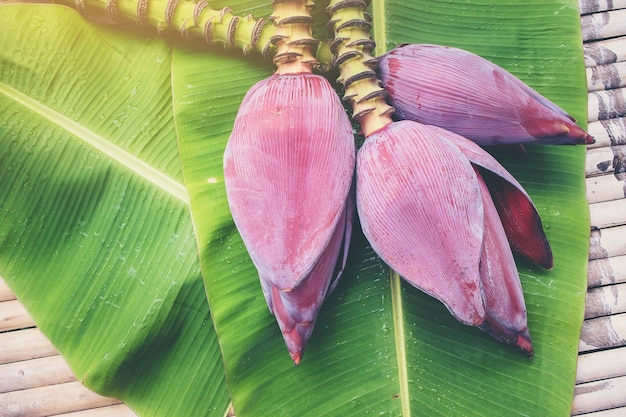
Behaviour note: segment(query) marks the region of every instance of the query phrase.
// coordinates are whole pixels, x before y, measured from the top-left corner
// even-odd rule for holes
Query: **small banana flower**
[[[576,121],[563,110],[504,69],[477,55],[457,48],[424,44],[411,44],[399,47],[378,58],[378,76],[388,94],[388,101],[396,110],[396,116],[400,119],[407,119],[444,128],[472,140],[482,146],[525,143],[552,144],[594,144],[594,138],[576,125]]]
[[[392,121],[393,108],[385,102],[386,93],[380,87],[374,71],[376,61],[370,53],[374,45],[368,34],[370,25],[365,10],[367,3],[347,0],[331,0],[327,9],[331,17],[329,24],[335,38],[331,45],[345,90],[344,99],[352,104],[354,118],[361,126],[365,140],[357,155],[356,184],[356,203],[363,232],[373,248],[383,260],[410,284],[441,301],[460,322],[481,328],[499,341],[516,345],[528,354],[532,352],[521,285],[501,217],[516,239],[542,227],[534,206],[523,189],[500,164],[476,144],[445,129],[408,120]],[[499,203],[504,207],[502,216],[493,200],[484,178],[488,178],[504,196]],[[521,214],[507,212],[507,204],[517,199],[522,203]],[[517,220],[535,222],[529,227],[523,223],[515,224]],[[532,243],[546,238],[542,235]]]
[[[501,342],[515,345],[531,357],[533,350],[529,332],[524,298],[518,271],[513,256],[514,252],[547,269],[553,267],[553,256],[538,213],[532,201],[522,186],[497,160],[474,142],[455,134],[448,134],[442,129],[435,128],[460,150],[463,155],[470,161],[475,170],[480,187],[484,213],[484,234],[480,265],[480,274],[486,311],[485,320],[479,327]]]
[[[224,154],[224,171],[227,196],[233,219],[256,268],[270,309],[276,317],[293,360],[298,364],[313,327],[320,306],[343,267],[350,237],[353,205],[350,201],[356,152],[352,127],[337,95],[325,78],[314,74],[273,75],[253,86],[243,100]]]
[[[243,100],[224,154],[224,171],[227,196],[233,219],[259,275],[262,290],[271,313],[275,316],[292,360],[298,366],[311,334],[322,302],[334,288],[344,268],[351,235],[354,206],[353,180],[356,152],[352,126],[338,96],[326,78],[311,73],[318,63],[314,56],[318,41],[312,38],[311,17],[312,2],[307,0],[285,0],[272,3],[273,11],[271,18],[276,24],[276,35],[271,39],[278,49],[274,59],[277,69],[275,74],[253,86]]]

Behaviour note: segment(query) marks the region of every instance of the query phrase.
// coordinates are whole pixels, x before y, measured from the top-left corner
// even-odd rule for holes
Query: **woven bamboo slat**
[[[0,302],[12,300],[16,299],[15,298],[15,296],[8,286],[4,280],[0,279]]]
[[[622,225],[626,224],[626,210],[623,210],[624,204],[623,200],[610,200],[612,201],[607,201],[589,204],[591,224],[592,227],[600,228],[604,228]]]
[[[626,255],[626,226],[618,226],[604,229],[592,229],[591,234],[589,259],[600,259]]]
[[[613,158],[614,160],[614,150],[610,147],[605,147],[603,148],[598,148],[588,149],[586,161],[586,173],[587,177],[597,176],[601,175],[614,173]],[[620,146],[626,146],[625,144]]]
[[[614,118],[612,119],[592,122],[588,124],[588,131],[597,141],[593,144],[588,146],[588,148],[592,149],[626,144],[626,118]]]
[[[611,38],[621,36],[626,33],[626,9],[617,9],[581,16],[582,36],[584,42],[592,40]]]
[[[610,379],[581,384],[576,386],[572,409],[572,415],[578,415],[598,410],[603,408],[607,409],[626,406],[626,377],[618,377]]]
[[[615,9],[626,8],[626,0],[579,0],[579,7],[581,15],[601,12]]]
[[[4,364],[60,354],[58,352],[38,328],[34,328],[15,331],[11,331],[4,333],[0,333],[0,364]]]
[[[590,67],[614,63],[626,60],[626,36],[621,36],[616,38],[594,40],[583,45],[584,54],[586,67]]]
[[[588,96],[588,121],[592,122],[600,120],[605,120],[623,117],[626,115],[626,94],[624,88],[617,88],[611,90],[591,91]]]
[[[597,91],[620,88],[626,86],[626,62],[621,62],[591,67],[586,68],[587,76],[588,91]]]
[[[624,183],[618,180],[612,175],[605,175],[601,176],[586,178],[587,200],[590,204],[623,199],[626,197],[626,191],[624,188]]]
[[[0,394],[0,416],[10,416],[31,417],[52,416],[58,414],[106,406],[120,403],[119,400],[100,396],[87,389],[77,381],[67,383],[51,385],[4,393]]]
[[[3,393],[45,386],[54,384],[71,382],[76,380],[73,374],[67,364],[60,355],[54,355],[46,357],[17,362],[8,363],[0,365],[0,393]]]
[[[137,417],[126,405],[122,404],[117,404],[115,405],[89,409],[76,412],[59,414],[53,417]]]
[[[11,300],[0,303],[0,332],[22,328],[31,327],[35,325],[32,319],[21,303],[17,300]]]
[[[604,228],[622,225],[626,224],[626,210],[623,210],[624,206],[624,202],[621,200],[611,200],[602,202],[589,204],[591,224],[592,227],[600,228]]]
[[[606,316],[585,320],[582,327],[580,344],[579,345],[579,352],[585,352],[608,349],[626,346],[626,313],[621,313],[610,316]]]
[[[590,260],[588,266],[588,288],[594,288],[600,286],[622,283],[626,282],[626,256],[616,256],[608,258],[603,258]]]
[[[62,415],[78,417],[137,417],[134,413],[117,399],[103,397],[92,392],[79,383],[66,362],[43,334],[36,328],[34,323],[22,305],[8,287],[4,280],[0,278],[0,417],[37,417]]]
[[[589,413],[584,415],[584,417],[622,417],[626,416],[626,407],[619,407],[621,408],[616,408],[605,410]]]
[[[594,318],[622,313],[626,313],[626,284],[615,284],[617,285],[612,285],[594,288],[588,290],[586,300],[585,319],[589,319]]]
[[[576,384],[591,382],[621,376],[626,376],[626,347],[621,347],[616,349],[584,354],[579,355],[578,368],[576,379]]]

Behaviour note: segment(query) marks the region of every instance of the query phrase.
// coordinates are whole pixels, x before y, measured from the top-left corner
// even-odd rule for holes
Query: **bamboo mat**
[[[596,143],[588,147],[586,164],[587,198],[589,204],[591,223],[587,301],[579,348],[579,356],[572,415],[584,415],[588,417],[626,417],[626,89],[626,0],[580,0],[581,20],[589,96],[588,113],[588,130],[596,139]]]
[[[572,414],[588,417],[626,417],[626,0],[579,0],[589,94],[588,129],[597,141],[588,148],[586,165],[587,197],[589,204],[591,223],[587,301],[579,348],[578,368]],[[4,281],[0,277],[0,416],[40,417],[45,416],[74,417],[135,417],[134,413],[120,401],[100,396],[81,386],[57,351],[37,328],[28,314]]]

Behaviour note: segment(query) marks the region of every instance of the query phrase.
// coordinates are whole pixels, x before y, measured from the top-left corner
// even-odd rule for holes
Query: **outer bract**
[[[473,165],[480,167],[480,175],[487,185],[498,212],[512,250],[517,254],[547,269],[551,269],[553,265],[553,255],[549,243],[545,234],[539,214],[530,197],[519,182],[492,156],[476,144],[458,135],[449,135],[448,140],[455,144]]]
[[[327,294],[331,293],[338,281],[346,264],[348,248],[352,229],[353,212],[354,208],[353,195],[349,196],[350,201],[329,245],[311,271],[299,286],[290,291],[283,291],[269,284],[267,279],[260,277],[264,295],[267,303],[280,325],[286,345],[295,364],[299,364],[305,347],[312,333],[319,308]],[[337,258],[339,253],[339,263]]]
[[[472,167],[467,158],[445,138],[450,132],[410,121],[400,121],[389,125],[368,136],[357,157],[357,207],[364,233],[374,249],[382,259],[412,285],[442,301],[456,318],[463,323],[476,326],[484,323],[485,311],[481,288],[479,269],[483,236],[484,217],[479,183]]]
[[[355,148],[352,127],[336,94],[324,77],[311,74],[272,75],[252,87],[243,101],[224,155],[224,171],[227,195],[234,222],[257,269],[270,310],[275,313],[294,363],[299,362],[320,306],[339,270],[336,266],[346,247],[350,234],[351,205],[348,200],[352,184],[355,160]],[[298,337],[292,332],[298,327]]]
[[[480,262],[480,273],[486,308],[486,321],[481,327],[499,341],[517,346],[528,354],[532,356],[532,345],[528,329],[525,303],[518,271],[503,227],[487,186],[477,171],[477,176],[481,186],[481,193],[485,216],[485,227],[482,254]]]
[[[469,52],[456,48],[422,44],[413,44],[398,47],[379,58],[379,78],[387,91],[390,103],[395,107],[397,117],[442,127],[472,140],[481,145],[528,143],[557,144],[591,144],[595,140],[575,124],[575,120],[559,107],[542,96],[509,72],[485,59]]]

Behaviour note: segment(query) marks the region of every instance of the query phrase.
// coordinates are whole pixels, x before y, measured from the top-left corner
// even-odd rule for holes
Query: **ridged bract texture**
[[[293,359],[298,363],[322,301],[341,269],[350,235],[353,204],[349,202],[355,162],[355,148],[352,127],[336,94],[324,77],[311,74],[272,75],[252,87],[242,102],[224,156],[224,170],[227,195],[234,222],[257,269],[270,310],[275,314]]]
[[[458,320],[469,325],[480,325],[484,321],[485,311],[480,281],[479,266],[483,237],[483,210],[479,184],[473,168],[465,156],[445,136],[453,134],[444,130],[410,121],[401,121],[390,124],[367,137],[357,156],[357,207],[364,234],[380,257],[406,280],[417,288],[442,301]]]
[[[481,145],[529,143],[558,144],[588,144],[594,142],[593,138],[575,124],[575,120],[559,107],[535,91],[509,72],[485,59],[469,52],[456,48],[423,44],[412,44],[396,48],[379,58],[378,76],[387,91],[390,104],[396,108],[396,117],[438,126],[459,134]]]
[[[547,269],[551,269],[553,265],[553,255],[538,212],[531,199],[521,184],[491,155],[475,143],[458,135],[446,136],[464,155],[472,164],[479,168],[480,175],[487,185],[505,231],[510,245],[513,252]]]
[[[485,218],[485,226],[482,253],[480,263],[480,273],[486,309],[486,319],[481,328],[498,340],[505,343],[516,345],[528,354],[532,355],[532,346],[528,329],[525,303],[521,284],[517,268],[502,224],[488,188],[478,171],[477,175],[480,184]]]

